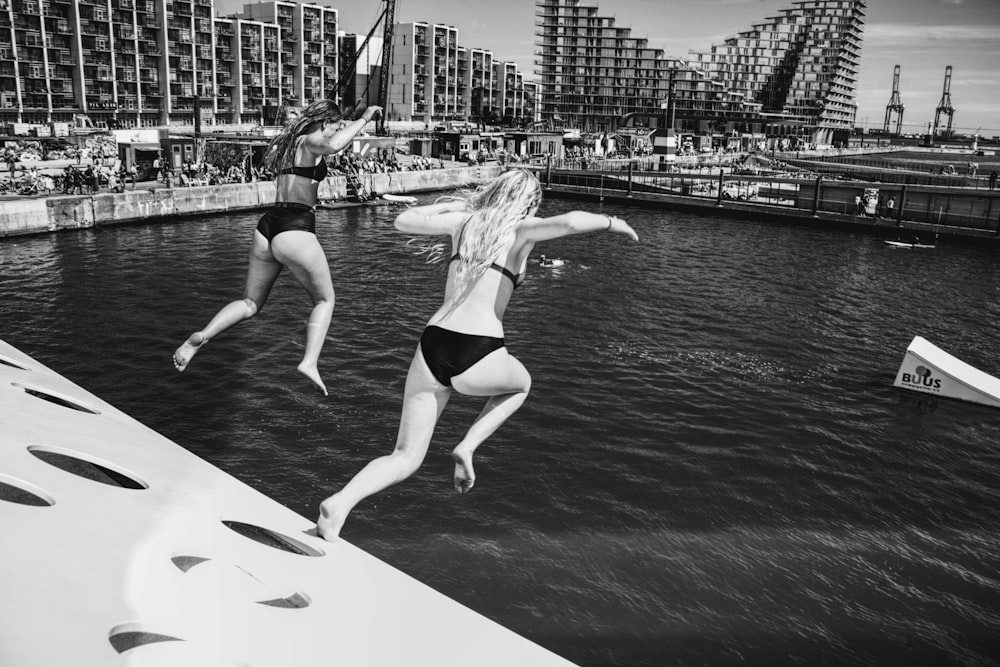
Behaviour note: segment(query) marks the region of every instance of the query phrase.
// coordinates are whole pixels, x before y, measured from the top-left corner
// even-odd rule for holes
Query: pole
[[[668,97],[669,121],[669,129],[673,129],[675,120],[674,88],[674,68],[671,68],[669,72]]]
[[[812,213],[813,217],[818,217],[818,211],[820,200],[822,176],[817,176],[815,184],[814,196],[813,200]]]
[[[379,94],[378,103],[383,109],[377,124],[377,135],[386,136],[386,122],[389,111],[388,99],[392,62],[392,55],[396,0],[386,0],[386,7],[384,16],[383,49],[379,83]]]
[[[201,153],[201,136],[202,132],[201,113],[201,98],[199,89],[196,88],[194,99],[194,140],[195,160],[199,165],[203,161]]]
[[[900,195],[900,199],[896,217],[897,226],[900,226],[902,221],[903,211],[906,203],[907,187],[904,183],[901,188]]]

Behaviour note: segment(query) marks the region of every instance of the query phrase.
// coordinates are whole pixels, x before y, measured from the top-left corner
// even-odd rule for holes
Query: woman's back
[[[503,336],[502,320],[515,288],[523,281],[527,254],[521,246],[521,252],[511,247],[515,244],[513,238],[490,266],[465,291],[457,281],[461,256],[453,257],[449,265],[443,305],[431,319],[430,323],[463,333],[487,335],[499,337]],[[519,267],[516,271],[507,267],[511,266]]]

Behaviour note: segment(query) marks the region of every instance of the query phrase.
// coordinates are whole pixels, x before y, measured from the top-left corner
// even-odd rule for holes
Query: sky
[[[944,93],[945,67],[953,66],[950,95],[954,111],[953,128],[960,133],[1000,136],[1000,0],[869,0],[856,96],[858,104],[857,125],[873,129],[882,128],[891,96],[894,66],[900,64],[900,98],[904,107],[903,132],[926,132]],[[601,15],[615,17],[617,26],[631,27],[633,37],[646,37],[652,47],[663,49],[668,56],[685,57],[689,51],[701,51],[793,5],[792,0],[583,0],[583,6],[599,6]],[[422,21],[456,26],[460,45],[491,50],[497,59],[516,62],[528,81],[538,79],[534,72],[534,0],[396,0],[396,22]],[[382,0],[316,0],[320,4],[338,9],[341,29],[367,35],[383,7]],[[229,13],[241,10],[244,0],[216,0],[217,13]]]

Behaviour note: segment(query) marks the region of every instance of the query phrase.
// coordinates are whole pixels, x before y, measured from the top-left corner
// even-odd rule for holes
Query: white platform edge
[[[948,353],[920,336],[915,336],[908,347],[894,381],[894,386],[919,392],[978,403],[1000,408],[1000,379],[976,368]],[[914,381],[914,376],[921,367],[931,375],[922,376],[927,381]]]
[[[0,665],[21,667],[149,665],[276,667],[331,665],[411,666],[570,665],[568,661],[450,599],[341,539],[333,544],[307,534],[314,524],[199,458],[0,340],[0,482],[49,498],[55,504],[39,507],[0,498]],[[58,468],[32,454],[29,448],[43,448],[99,463],[141,481],[148,488],[132,489],[93,481]],[[248,523],[281,534],[317,556],[292,553],[256,542],[224,526],[222,520]],[[148,643],[118,653],[109,636],[120,630],[166,635],[180,640]],[[310,601],[305,608],[279,608],[258,603],[299,594]],[[24,388],[63,398],[95,410],[98,414],[73,409],[33,395]],[[184,571],[171,560],[179,555],[208,559]]]

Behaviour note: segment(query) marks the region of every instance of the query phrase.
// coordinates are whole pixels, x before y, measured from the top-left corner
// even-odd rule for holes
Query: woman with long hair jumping
[[[453,389],[463,394],[487,398],[484,408],[452,453],[455,490],[466,494],[476,482],[472,456],[478,447],[524,404],[532,382],[526,367],[505,348],[503,317],[515,288],[523,281],[529,256],[536,243],[573,234],[601,231],[620,233],[638,241],[637,233],[622,219],[578,210],[546,218],[534,217],[541,200],[541,189],[534,174],[515,168],[482,187],[466,199],[451,199],[409,209],[396,217],[395,226],[404,233],[423,235],[450,235],[454,251],[451,257],[443,303],[427,324],[409,368],[405,384],[401,418],[394,452],[371,461],[340,491],[321,502],[317,533],[328,541],[337,537],[350,511],[365,498],[412,475],[424,459],[436,425]]]
[[[286,266],[310,296],[313,306],[307,327],[304,355],[297,368],[326,396],[327,390],[318,370],[318,361],[333,314],[335,296],[328,261],[315,233],[315,212],[319,185],[327,176],[326,156],[341,152],[381,111],[381,107],[369,106],[361,117],[341,127],[342,115],[339,107],[332,100],[319,100],[309,105],[270,142],[265,157],[265,164],[276,176],[276,200],[260,219],[253,235],[244,297],[225,305],[202,330],[192,333],[172,356],[177,371],[183,371],[204,344],[232,326],[259,313],[282,269]]]

